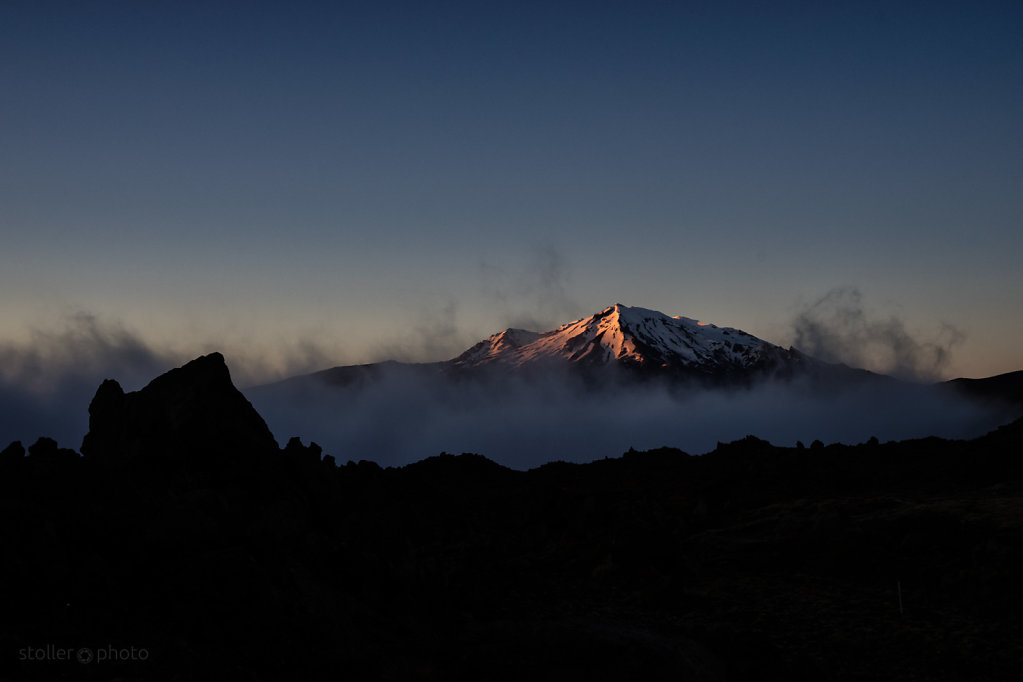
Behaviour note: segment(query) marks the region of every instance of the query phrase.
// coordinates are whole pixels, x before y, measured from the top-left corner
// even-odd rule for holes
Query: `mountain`
[[[617,303],[593,315],[570,322],[548,332],[534,332],[510,328],[478,343],[448,363],[451,368],[462,369],[501,366],[521,369],[536,366],[564,364],[586,367],[618,366],[647,373],[727,376],[808,366],[816,362],[792,348],[785,349],[737,329],[722,327],[681,316],[671,317],[657,311]]]
[[[332,368],[309,376],[317,381],[336,386],[363,386],[385,373],[416,374],[420,378],[458,378],[545,375],[552,371],[564,371],[585,378],[590,384],[625,378],[644,379],[658,378],[715,385],[747,383],[764,378],[790,378],[807,375],[817,379],[859,380],[879,375],[817,360],[795,349],[778,346],[739,329],[723,327],[682,316],[670,316],[658,311],[617,303],[594,314],[542,332],[510,328],[484,339],[451,360],[431,363],[404,363],[390,362]]]

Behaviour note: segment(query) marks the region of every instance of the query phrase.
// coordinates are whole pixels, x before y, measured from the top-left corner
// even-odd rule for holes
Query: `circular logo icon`
[[[93,652],[88,647],[82,647],[76,652],[76,656],[79,663],[86,664],[91,663],[94,658]]]

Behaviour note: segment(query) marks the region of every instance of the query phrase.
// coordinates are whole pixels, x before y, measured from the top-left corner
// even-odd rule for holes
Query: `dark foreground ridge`
[[[0,453],[0,537],[3,541],[0,679],[49,679],[640,680],[1017,680],[1023,653],[1023,597],[1018,573],[1023,557],[1023,419],[973,441],[938,440],[781,448],[749,436],[699,457],[666,448],[580,465],[553,463],[524,473],[507,469],[477,455],[441,455],[395,470],[364,462],[341,465],[294,438],[281,450],[257,413],[232,384],[222,357],[214,353],[160,377],[140,392],[125,394],[115,382],[104,382],[90,407],[90,432],[79,454],[43,437],[28,449],[15,442]]]

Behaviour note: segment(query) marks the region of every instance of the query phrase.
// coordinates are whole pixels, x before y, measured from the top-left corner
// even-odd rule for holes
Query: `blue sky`
[[[44,331],[58,335],[85,314],[181,358],[218,348],[253,376],[391,357],[440,360],[509,325],[553,326],[619,301],[741,328],[779,344],[792,341],[792,318],[836,288],[856,289],[873,320],[897,319],[920,341],[957,338],[942,376],[984,376],[1023,368],[1023,40],[1023,7],[1016,3],[684,3],[465,3],[7,2],[0,5],[0,291],[0,342],[25,345]]]

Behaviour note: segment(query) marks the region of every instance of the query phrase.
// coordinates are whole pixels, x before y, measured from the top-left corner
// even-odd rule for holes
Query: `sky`
[[[859,353],[855,341],[874,329],[893,330],[936,354],[927,372],[934,378],[979,377],[1023,369],[1023,4],[1015,2],[231,2],[0,2],[0,363],[8,381],[34,371],[107,374],[123,379],[219,349],[242,384],[343,364],[448,358],[508,325],[545,330],[620,302],[739,328],[782,346],[796,342],[807,315],[839,321],[844,359],[883,370],[887,361]]]

